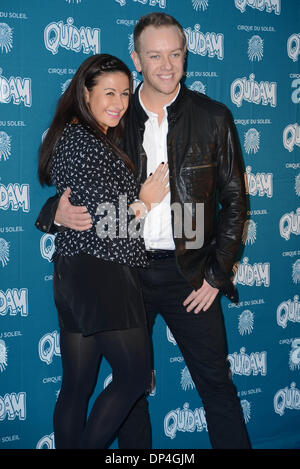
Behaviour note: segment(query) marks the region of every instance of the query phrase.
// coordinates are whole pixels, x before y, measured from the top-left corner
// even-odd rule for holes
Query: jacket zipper
[[[201,165],[187,167],[183,167],[182,170],[186,170],[195,169],[204,168],[216,166],[216,163],[211,164]]]

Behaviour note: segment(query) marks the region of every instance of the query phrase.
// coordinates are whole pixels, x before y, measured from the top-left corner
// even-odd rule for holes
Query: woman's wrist
[[[132,204],[130,204],[131,211],[132,209],[134,213],[136,218],[140,219],[144,219],[148,214],[149,211],[147,206],[146,203],[139,199],[135,199]]]

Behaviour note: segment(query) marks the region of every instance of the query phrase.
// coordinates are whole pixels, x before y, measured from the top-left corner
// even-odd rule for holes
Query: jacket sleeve
[[[206,266],[205,277],[210,284],[219,289],[233,300],[237,300],[237,291],[230,278],[233,266],[240,248],[243,230],[246,217],[246,196],[244,176],[242,154],[236,129],[230,112],[226,108],[224,119],[219,121],[218,136],[218,155],[217,178],[218,201],[220,205],[217,217],[217,227],[215,240],[213,243]]]
[[[55,195],[49,198],[43,206],[35,222],[35,226],[41,231],[48,233],[53,234],[64,231],[66,228],[62,226],[59,226],[54,223],[55,217],[56,212],[60,198],[57,193]]]

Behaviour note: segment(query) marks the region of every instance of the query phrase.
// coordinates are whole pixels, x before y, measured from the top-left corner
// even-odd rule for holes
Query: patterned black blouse
[[[128,207],[138,195],[138,189],[134,176],[121,159],[109,148],[88,130],[80,124],[67,124],[58,145],[52,162],[51,175],[52,183],[57,187],[57,192],[60,196],[67,187],[71,188],[70,202],[74,205],[86,206],[92,218],[93,225],[91,229],[81,232],[69,229],[57,234],[55,242],[56,252],[62,255],[71,256],[84,252],[95,256],[99,258],[135,267],[143,267],[148,265],[143,238],[140,232],[139,226],[128,212]]]

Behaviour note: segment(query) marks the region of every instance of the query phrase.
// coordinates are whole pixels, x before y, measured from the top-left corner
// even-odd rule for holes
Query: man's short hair
[[[164,13],[158,12],[154,12],[149,14],[148,14],[141,17],[135,27],[133,35],[134,37],[134,47],[136,52],[139,53],[139,39],[141,34],[143,30],[149,26],[152,26],[158,28],[164,26],[175,26],[178,30],[182,38],[183,44],[183,50],[186,46],[186,36],[182,27],[178,21],[173,17]]]

